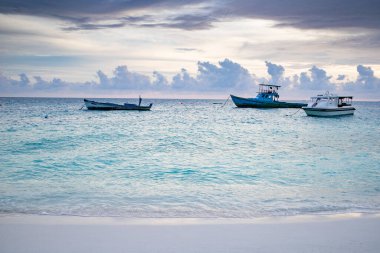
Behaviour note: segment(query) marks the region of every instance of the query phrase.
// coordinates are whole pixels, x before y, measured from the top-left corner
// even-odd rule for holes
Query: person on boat
[[[141,105],[142,99],[140,95],[139,98],[139,107]]]

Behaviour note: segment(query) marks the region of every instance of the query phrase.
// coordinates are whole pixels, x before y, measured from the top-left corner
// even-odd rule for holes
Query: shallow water
[[[380,102],[357,102],[353,105],[357,108],[354,116],[335,118],[319,118],[307,117],[304,112],[296,109],[237,109],[230,103],[223,107],[214,100],[144,100],[143,103],[154,102],[151,112],[113,111],[108,112],[79,110],[83,104],[82,99],[0,98],[0,193],[0,213],[14,213],[91,216],[154,217],[249,217],[306,214],[361,212],[376,212],[380,210]],[[125,100],[107,99],[121,104]]]

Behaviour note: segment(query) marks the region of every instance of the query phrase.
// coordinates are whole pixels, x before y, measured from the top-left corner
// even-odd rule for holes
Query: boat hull
[[[84,99],[84,102],[88,110],[133,110],[144,111],[148,111],[151,109],[152,105],[151,103],[149,106],[141,106],[133,104],[126,104],[122,105],[110,103],[103,103]]]
[[[314,108],[304,107],[302,108],[308,116],[319,117],[331,117],[342,116],[353,115],[355,110],[355,108],[354,107],[342,108]]]
[[[237,107],[242,108],[303,108],[301,107],[308,105],[304,103],[294,103],[275,101],[262,101],[258,100],[255,98],[244,98],[231,95],[232,100]]]

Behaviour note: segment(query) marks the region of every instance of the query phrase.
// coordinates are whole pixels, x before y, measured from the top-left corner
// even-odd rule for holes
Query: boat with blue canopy
[[[279,101],[279,97],[278,90],[281,86],[277,85],[263,84],[259,84],[259,90],[257,96],[254,98],[246,98],[235,96],[231,94],[232,100],[237,107],[244,108],[301,108],[308,105],[304,103],[288,102]]]

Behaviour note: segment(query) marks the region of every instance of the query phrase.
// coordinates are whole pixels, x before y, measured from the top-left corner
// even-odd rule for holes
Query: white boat
[[[353,115],[355,110],[352,106],[352,96],[340,96],[327,93],[323,95],[318,95],[315,97],[311,97],[311,101],[309,102],[307,106],[302,107],[302,108],[308,116],[325,117],[329,117],[349,115]]]

